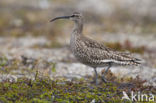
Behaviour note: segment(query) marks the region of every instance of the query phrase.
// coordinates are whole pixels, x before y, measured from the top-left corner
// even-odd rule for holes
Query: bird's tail
[[[118,61],[118,63],[120,63],[122,65],[131,65],[138,66],[142,64],[141,61],[142,60],[137,59],[139,60],[130,60]]]
[[[139,59],[135,60],[130,61],[131,65],[133,65],[137,66],[141,65],[141,60]]]

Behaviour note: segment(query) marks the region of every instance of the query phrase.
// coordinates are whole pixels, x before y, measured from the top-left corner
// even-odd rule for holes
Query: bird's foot
[[[99,83],[98,79],[94,79],[94,80],[90,82],[96,85],[100,84]]]
[[[96,80],[95,83],[97,86],[99,84],[98,80]]]
[[[103,82],[106,83],[110,83],[112,81],[108,81],[103,74],[102,77],[101,77]]]

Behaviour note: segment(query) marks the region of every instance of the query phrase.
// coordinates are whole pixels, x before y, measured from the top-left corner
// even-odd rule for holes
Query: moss
[[[140,91],[144,93],[150,93],[155,94],[156,90],[151,86],[146,86],[142,85],[147,81],[143,81],[138,77],[134,79],[130,78],[121,78],[123,79],[116,78],[116,76],[112,74],[113,73],[109,70],[106,76],[107,79],[108,77],[110,81],[114,81],[111,83],[106,83],[106,84],[99,80],[99,85],[95,86],[97,85],[88,82],[92,80],[92,77],[77,79],[72,79],[71,81],[67,81],[65,78],[53,80],[48,77],[49,76],[44,77],[40,75],[40,71],[37,69],[33,69],[33,70],[29,72],[29,69],[25,69],[28,67],[21,69],[28,72],[28,74],[34,73],[35,79],[33,80],[26,78],[18,78],[16,82],[10,82],[7,80],[0,83],[0,101],[6,101],[12,103],[16,102],[17,103],[21,103],[19,102],[26,103],[49,103],[53,102],[70,103],[77,103],[82,102],[87,103],[93,101],[97,103],[110,103],[115,102],[120,103],[124,102],[121,99],[123,90],[127,92],[132,90],[136,91]],[[7,63],[5,65],[1,65],[5,68],[9,68],[10,72],[14,68],[18,68],[18,65],[22,66],[22,64],[26,66],[27,62],[26,64],[21,61],[15,60],[11,62],[9,62],[10,66],[8,66],[8,61],[10,60],[5,59],[2,57]],[[55,63],[50,63],[47,65],[50,65],[52,71],[55,72]],[[124,103],[131,103],[128,101]],[[12,69],[10,68],[13,67]],[[102,73],[104,72],[103,70]]]
[[[20,67],[18,65],[20,61],[18,60],[9,60],[5,57],[3,56],[1,57],[0,58],[0,73],[10,73],[10,71],[15,70],[16,70]]]
[[[97,86],[94,85],[87,82],[84,82],[77,80],[73,83],[72,81],[60,80],[55,80],[55,81],[48,78],[45,79],[41,78],[36,78],[36,80],[31,80],[24,78],[20,78],[15,82],[11,83],[7,81],[5,81],[2,83],[0,83],[0,100],[4,102],[6,101],[9,102],[17,102],[28,103],[26,102],[33,103],[49,103],[53,102],[70,103],[75,103],[84,102],[82,103],[90,102],[94,100],[97,103],[113,103],[111,102],[118,103],[122,103],[123,101],[121,100],[122,94],[123,89],[119,89],[119,85],[111,83],[102,83]],[[144,91],[142,92],[148,93],[149,91],[142,90]],[[130,89],[126,87],[124,90],[127,88],[128,91]],[[128,102],[124,102],[126,103],[130,103],[129,100]]]

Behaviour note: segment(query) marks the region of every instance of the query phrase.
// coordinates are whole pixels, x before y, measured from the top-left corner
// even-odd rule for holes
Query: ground
[[[97,0],[96,3],[92,0],[82,0],[78,1],[70,0],[52,0],[54,1],[46,0],[24,0],[20,1],[16,0],[6,0],[4,1],[0,1],[0,76],[0,103],[28,102],[37,103],[50,103],[52,102],[57,103],[61,102],[66,103],[74,102],[107,103],[117,102],[121,103],[125,102],[130,103],[130,100],[122,100],[123,92],[124,90],[130,97],[132,90],[135,93],[147,94],[149,96],[152,94],[156,95],[156,33],[156,16],[154,12],[155,10],[155,1],[153,0],[138,2],[138,0],[114,0]],[[71,52],[69,47],[70,35],[72,31],[73,25],[72,21],[62,20],[51,23],[48,21],[57,16],[70,15],[75,11],[81,11],[84,15],[84,25],[83,34],[88,37],[102,43],[106,46],[118,51],[131,52],[132,55],[142,60],[142,66],[134,66],[120,67],[112,66],[107,76],[111,83],[103,83],[100,78],[101,74],[104,72],[106,67],[98,68],[99,79],[98,77],[99,85],[96,85],[91,82],[94,76],[94,72],[92,68],[82,64],[77,61]]]

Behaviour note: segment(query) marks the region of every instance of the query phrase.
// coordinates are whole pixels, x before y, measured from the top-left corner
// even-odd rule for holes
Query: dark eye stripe
[[[70,17],[80,17],[77,15],[73,15]]]

